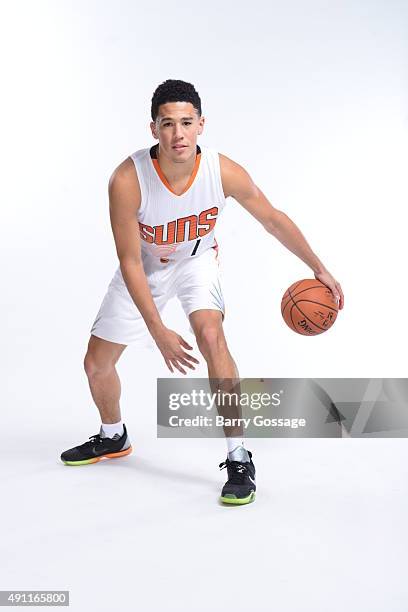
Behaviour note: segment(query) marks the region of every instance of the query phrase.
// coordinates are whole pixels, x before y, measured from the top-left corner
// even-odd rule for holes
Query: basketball
[[[283,295],[281,305],[281,311],[283,318],[286,323],[292,330],[301,335],[312,336],[320,334],[328,330],[334,323],[337,317],[338,309],[338,304],[330,289],[320,281],[315,279],[303,279],[292,284]]]

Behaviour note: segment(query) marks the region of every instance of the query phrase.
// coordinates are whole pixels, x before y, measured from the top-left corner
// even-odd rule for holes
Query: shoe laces
[[[102,443],[103,439],[99,433],[89,437],[89,442],[85,443],[88,445],[97,445],[100,443]]]
[[[227,468],[228,474],[228,482],[235,484],[242,484],[245,482],[247,475],[247,466],[239,462],[231,461],[227,460],[219,464],[220,470]]]

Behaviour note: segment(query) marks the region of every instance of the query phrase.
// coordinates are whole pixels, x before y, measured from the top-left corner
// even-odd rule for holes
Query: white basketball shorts
[[[164,264],[157,257],[149,257],[144,263],[144,269],[153,299],[160,314],[170,298],[177,297],[180,302],[187,317],[193,312],[200,309],[212,309],[221,311],[224,319],[225,309],[219,275],[219,263],[216,249],[210,247],[199,256],[186,258],[178,261],[170,261]],[[125,345],[141,342],[151,346],[150,335],[144,320],[129,293],[119,266],[110,283],[90,332],[94,336],[113,342]]]

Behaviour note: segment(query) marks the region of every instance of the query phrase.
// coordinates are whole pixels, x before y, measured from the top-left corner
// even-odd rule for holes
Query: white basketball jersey
[[[138,215],[143,260],[147,257],[157,257],[164,263],[199,255],[209,248],[218,248],[214,233],[215,224],[226,202],[222,187],[219,158],[218,154],[215,150],[197,145],[195,166],[191,176],[182,194],[178,195],[173,192],[158,164],[155,146],[137,151],[130,156],[135,166],[141,190],[141,203]]]

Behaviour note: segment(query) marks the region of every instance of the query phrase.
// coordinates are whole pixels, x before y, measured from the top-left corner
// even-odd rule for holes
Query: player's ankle
[[[124,431],[122,420],[121,420],[116,423],[107,423],[109,424],[102,423],[102,435],[105,437],[113,438],[115,434],[122,436]]]

